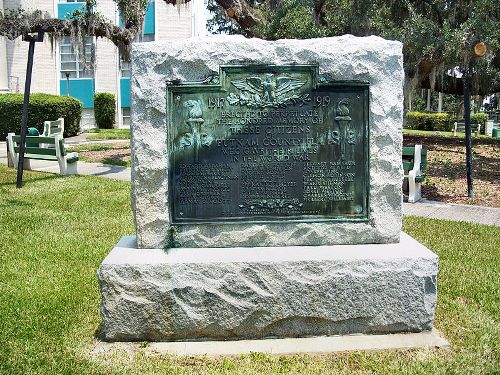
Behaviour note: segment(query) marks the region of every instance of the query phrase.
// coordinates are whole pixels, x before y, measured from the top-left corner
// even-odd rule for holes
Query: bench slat
[[[415,147],[413,146],[405,146],[402,151],[403,163],[403,168],[405,171],[413,169],[414,165],[414,161]],[[420,167],[423,176],[425,176],[425,172],[427,165],[427,149],[422,147],[421,152],[421,163]]]
[[[53,148],[48,148],[30,147],[26,147],[25,149],[25,153],[28,154],[47,155],[57,156],[56,155],[56,150]],[[19,153],[20,146],[15,146],[14,149],[16,153]]]
[[[46,160],[53,161],[57,161],[57,157],[56,156],[48,155],[30,154],[29,153],[24,155],[24,157],[27,159]]]
[[[38,144],[42,143],[43,144],[55,144],[55,138],[53,137],[33,136],[27,136],[26,138],[26,142],[32,144]],[[13,141],[19,144],[21,137],[17,135],[13,137]]]
[[[424,181],[425,177],[425,175],[420,175],[422,176],[416,176],[415,179],[416,182],[420,182]],[[405,173],[404,178],[407,179],[408,179],[409,175],[406,175]]]
[[[414,163],[413,162],[403,161],[403,169],[406,170],[412,170],[414,165]]]
[[[403,146],[402,155],[405,156],[411,156],[413,157],[415,152],[415,148],[414,147],[406,146],[404,148]]]

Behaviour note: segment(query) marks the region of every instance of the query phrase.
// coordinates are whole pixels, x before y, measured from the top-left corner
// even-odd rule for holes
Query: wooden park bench
[[[457,134],[457,132],[464,133],[465,133],[465,123],[463,122],[455,122],[454,124],[453,133],[455,137]],[[481,129],[481,124],[474,123],[471,123],[471,133],[474,134],[474,133],[478,136],[480,135]]]
[[[77,174],[77,168],[78,154],[74,152],[72,153],[67,153],[64,146],[64,138],[60,135],[56,135],[52,137],[36,136],[26,136],[26,145],[24,159],[24,169],[31,169],[30,160],[39,160],[56,161],[59,163],[60,173],[63,175],[73,175]],[[20,144],[20,136],[16,135],[13,133],[9,133],[7,137],[7,144],[9,155],[16,169],[18,165],[18,159]],[[44,145],[49,145],[53,147],[48,148]]]
[[[425,172],[427,165],[427,150],[420,145],[414,145],[416,146],[403,147],[402,157],[403,163],[404,177],[405,183],[407,180],[408,186],[408,203],[415,203],[421,199],[421,186],[422,182],[425,178]]]

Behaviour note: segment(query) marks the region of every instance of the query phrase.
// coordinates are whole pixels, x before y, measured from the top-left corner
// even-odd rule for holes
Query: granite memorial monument
[[[99,270],[104,337],[109,341],[231,339],[369,333],[414,332],[431,330],[436,300],[437,256],[401,231],[402,181],[401,155],[403,100],[402,44],[376,37],[358,38],[351,36],[305,40],[281,40],[272,42],[233,36],[220,37],[134,45],[132,65],[132,200],[137,236],[123,238],[103,262]]]

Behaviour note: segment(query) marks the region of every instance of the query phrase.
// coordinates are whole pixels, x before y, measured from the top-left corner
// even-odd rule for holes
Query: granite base
[[[123,237],[101,264],[98,274],[101,295],[102,337],[105,341],[239,340],[246,339],[298,337],[363,333],[370,334],[430,331],[432,327],[437,296],[438,256],[405,233],[401,233],[401,242],[396,244],[344,245],[312,247],[201,248],[155,249],[138,249],[134,236]]]

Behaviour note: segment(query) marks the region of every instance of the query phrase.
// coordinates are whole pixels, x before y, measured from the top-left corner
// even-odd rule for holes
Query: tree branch
[[[238,23],[241,27],[244,30],[251,35],[253,35],[251,28],[257,25],[262,19],[259,13],[259,11],[253,8],[244,0],[215,0],[217,4],[225,10],[227,15]]]
[[[326,1],[327,0],[316,0],[314,1],[313,16],[315,21],[318,26],[323,25],[324,23],[321,15],[322,9]]]

